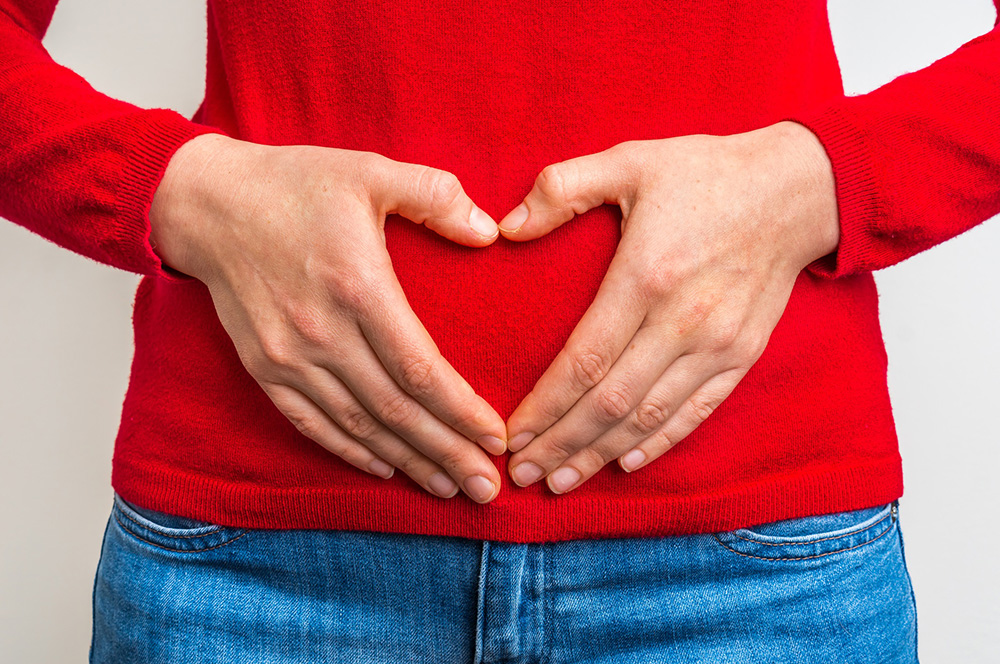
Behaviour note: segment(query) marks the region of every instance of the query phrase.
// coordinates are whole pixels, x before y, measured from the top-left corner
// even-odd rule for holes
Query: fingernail
[[[638,449],[633,449],[621,458],[621,464],[624,470],[630,472],[639,466],[645,461],[646,457],[645,453]]]
[[[490,501],[497,491],[496,485],[487,478],[480,475],[475,475],[466,479],[464,483],[467,493],[475,500],[480,503],[485,503]]]
[[[517,207],[501,222],[500,227],[503,231],[511,232],[515,231],[521,227],[527,219],[529,215],[528,208],[522,203]]]
[[[544,470],[539,466],[532,462],[525,462],[516,466],[512,472],[512,477],[516,484],[523,487],[532,484],[544,475]]]
[[[432,475],[428,480],[428,484],[433,491],[442,497],[447,498],[453,497],[458,490],[458,486],[446,475],[439,471]]]
[[[489,435],[482,435],[477,440],[477,442],[480,446],[485,448],[493,454],[498,455],[504,454],[506,451],[506,443],[501,439],[495,436]]]
[[[508,449],[512,452],[517,452],[524,448],[536,435],[532,432],[521,432],[508,441]]]
[[[563,467],[556,470],[550,477],[550,488],[557,493],[562,493],[578,482],[581,475],[576,469],[569,467]]]
[[[380,459],[375,459],[369,463],[368,467],[373,473],[386,479],[390,479],[394,472],[394,467],[385,462]]]
[[[487,238],[491,238],[496,237],[499,232],[497,225],[486,213],[477,207],[474,207],[470,215],[469,222],[471,227],[479,234]]]

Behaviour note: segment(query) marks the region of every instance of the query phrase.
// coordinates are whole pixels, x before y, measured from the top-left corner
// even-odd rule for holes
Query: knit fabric
[[[0,215],[72,251],[142,276],[134,306],[135,353],[114,454],[112,485],[125,499],[153,509],[240,527],[361,529],[525,542],[719,531],[784,518],[876,506],[902,495],[901,463],[886,382],[886,365],[873,272],[934,246],[1000,212],[1000,33],[995,29],[923,70],[905,75],[864,96],[844,97],[823,0],[534,1],[374,0],[366,3],[209,1],[206,96],[191,120],[169,109],[143,109],[99,93],[72,71],[52,61],[41,43],[56,3],[52,0],[0,0]],[[481,506],[461,493],[449,500],[433,497],[400,471],[386,481],[356,469],[297,432],[244,368],[203,284],[164,265],[149,243],[149,206],[171,155],[186,141],[206,131],[270,145],[308,144],[369,151],[454,172],[473,201],[498,220],[519,203],[545,165],[605,149],[625,140],[744,132],[788,119],[800,122],[817,134],[833,162],[841,225],[840,248],[802,271],[762,357],[707,421],[670,451],[631,475],[612,463],[565,496],[550,493],[543,481],[522,489],[509,480],[506,455],[493,458],[505,483],[495,501]],[[532,243],[498,242],[484,249],[459,246],[392,214],[385,223],[387,249],[409,302],[446,358],[505,419],[551,363],[593,298],[619,241],[620,209],[604,204]]]

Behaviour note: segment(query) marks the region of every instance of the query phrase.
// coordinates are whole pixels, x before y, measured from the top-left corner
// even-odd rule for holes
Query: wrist
[[[799,238],[801,251],[800,261],[804,267],[816,260],[836,251],[840,240],[840,228],[835,178],[832,164],[824,146],[813,132],[803,125],[790,121],[783,121],[769,127],[774,135],[774,148],[776,156],[782,159],[788,179],[785,184],[792,203],[792,209],[797,212],[790,217],[798,225],[801,232],[793,234]]]
[[[216,133],[200,134],[181,145],[172,156],[154,194],[149,213],[150,230],[150,244],[163,263],[173,269],[204,281],[207,276],[205,262],[198,247],[204,247],[212,215],[213,199],[224,186],[212,167],[244,142]]]

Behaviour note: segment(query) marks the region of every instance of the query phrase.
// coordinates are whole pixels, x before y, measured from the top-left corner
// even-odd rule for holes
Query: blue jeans
[[[217,526],[131,506],[116,496],[105,536],[94,588],[94,631],[91,663],[401,663],[589,663],[916,662],[916,614],[896,505],[784,521],[728,532],[680,537],[618,538],[523,544],[447,537],[357,531],[253,530]]]

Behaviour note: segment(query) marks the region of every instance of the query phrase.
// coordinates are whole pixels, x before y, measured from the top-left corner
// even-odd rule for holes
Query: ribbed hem
[[[840,228],[840,239],[837,250],[812,262],[805,268],[817,276],[833,279],[870,270],[878,262],[870,255],[873,244],[870,240],[873,221],[881,216],[874,166],[871,157],[873,150],[866,133],[861,131],[860,125],[842,106],[848,98],[844,97],[829,105],[806,113],[785,118],[803,125],[812,131],[824,146],[832,164],[835,179]]]
[[[358,530],[461,537],[474,539],[526,543],[614,537],[648,537],[725,531],[771,521],[872,507],[894,501],[903,494],[901,459],[896,458],[845,468],[822,469],[785,476],[770,476],[758,484],[734,487],[723,494],[695,494],[680,496],[627,495],[611,497],[590,495],[527,493],[507,481],[499,498],[483,506],[460,494],[450,499],[439,499],[420,490],[404,491],[388,486],[378,490],[332,487],[327,489],[277,488],[238,484],[143,464],[127,464],[115,459],[111,485],[123,498],[151,508],[234,527],[270,529],[319,529]]]
[[[208,133],[228,134],[222,129],[196,123],[169,109],[152,109],[143,113],[135,125],[138,129],[132,152],[118,192],[118,203],[121,222],[118,231],[122,246],[142,247],[144,256],[137,268],[141,273],[153,275],[174,282],[186,282],[197,281],[194,277],[180,272],[165,264],[150,243],[151,226],[149,214],[155,192],[174,153],[185,143],[196,136]]]

